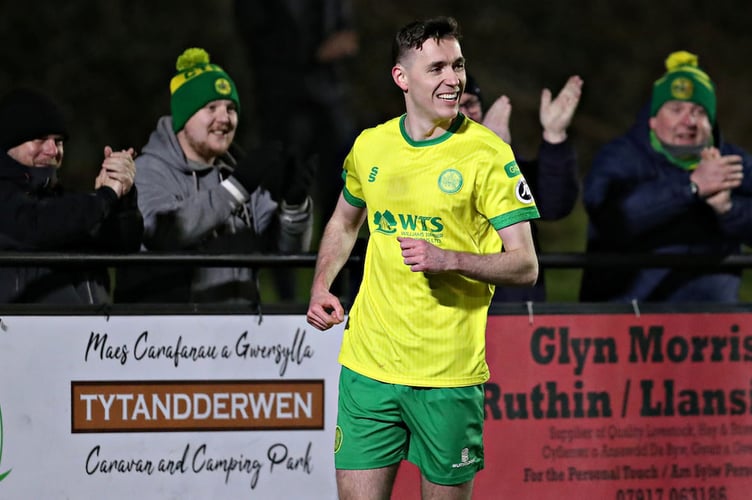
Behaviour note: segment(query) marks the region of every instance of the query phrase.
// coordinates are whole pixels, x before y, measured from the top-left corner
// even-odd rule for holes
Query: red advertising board
[[[752,499],[752,314],[740,313],[653,314],[538,315],[531,320],[526,316],[489,316],[487,344],[491,378],[486,386],[485,469],[476,476],[474,499],[508,499],[721,500]],[[419,472],[412,464],[402,463],[393,498],[419,498]]]

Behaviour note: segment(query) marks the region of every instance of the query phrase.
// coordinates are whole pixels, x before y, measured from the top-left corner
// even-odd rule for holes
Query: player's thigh
[[[427,389],[413,388],[409,401],[402,404],[406,422],[411,433],[408,460],[417,465],[426,479],[438,485],[461,485],[473,479],[476,473],[484,468],[483,428],[484,424],[484,393],[482,384],[476,386],[453,388],[433,388]]]
[[[339,500],[387,500],[391,497],[391,493],[395,480],[399,464],[376,469],[360,470],[346,470],[340,469],[336,471],[338,495]]]
[[[442,485],[434,483],[423,477],[421,479],[421,495],[423,499],[440,500],[470,500],[472,497],[474,478],[468,481],[457,485]]]
[[[363,376],[343,367],[340,375],[337,424],[335,431],[335,467],[339,469],[360,470],[384,468],[398,463],[406,457],[408,434],[398,407],[394,385],[380,382]]]

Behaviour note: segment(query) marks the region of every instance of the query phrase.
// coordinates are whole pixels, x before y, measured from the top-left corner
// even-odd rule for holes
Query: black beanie
[[[31,140],[42,138],[48,135],[57,134],[67,139],[68,135],[64,118],[61,111],[51,98],[35,90],[24,88],[18,88],[5,95],[0,102],[0,150],[7,152],[10,149]]]
[[[464,93],[471,94],[477,96],[482,105],[483,101],[480,88],[473,76],[467,73],[466,77],[466,83]]]

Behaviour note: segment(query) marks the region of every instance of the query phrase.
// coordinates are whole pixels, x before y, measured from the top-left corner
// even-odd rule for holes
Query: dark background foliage
[[[726,139],[752,151],[752,106],[748,93],[752,79],[752,44],[747,1],[662,0],[553,2],[538,0],[383,0],[376,2],[355,0],[356,26],[360,34],[360,54],[348,64],[354,110],[360,127],[367,127],[403,111],[403,99],[390,79],[390,49],[393,33],[408,21],[440,14],[456,16],[463,30],[463,49],[469,68],[480,82],[487,103],[504,92],[513,100],[512,141],[524,157],[534,155],[540,135],[536,112],[542,87],[557,91],[570,74],[579,74],[585,81],[584,94],[571,131],[577,147],[583,175],[598,147],[627,129],[640,107],[647,102],[652,82],[664,72],[664,58],[673,50],[686,49],[699,55],[700,66],[710,74],[718,89],[718,116]],[[33,85],[49,92],[61,103],[71,129],[62,176],[70,186],[89,187],[101,162],[103,145],[141,148],[160,115],[169,113],[169,83],[177,56],[188,46],[205,47],[214,61],[224,67],[239,85],[243,110],[239,140],[245,143],[253,142],[256,124],[252,119],[255,106],[274,106],[253,92],[245,48],[240,43],[231,0],[195,1],[73,0],[66,2],[39,1],[4,2],[0,16],[0,43],[3,48],[0,94],[17,85]],[[584,248],[585,216],[580,206],[564,221],[542,224],[545,251],[580,251]],[[579,275],[578,271],[550,271],[550,297],[555,300],[574,300]]]

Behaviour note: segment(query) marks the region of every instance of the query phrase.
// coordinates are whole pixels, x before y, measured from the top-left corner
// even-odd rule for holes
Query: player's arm
[[[356,240],[361,226],[366,216],[366,209],[353,206],[340,195],[335,211],[327,224],[319,246],[317,261],[315,268],[307,317],[308,323],[320,330],[325,330],[344,321],[344,310],[338,298],[329,291],[332,283],[348,259]]]
[[[404,263],[410,267],[413,272],[456,272],[474,279],[498,285],[531,286],[535,284],[538,274],[538,263],[529,222],[523,221],[498,230],[504,246],[504,252],[489,254],[476,254],[442,249],[426,241],[399,237]]]

